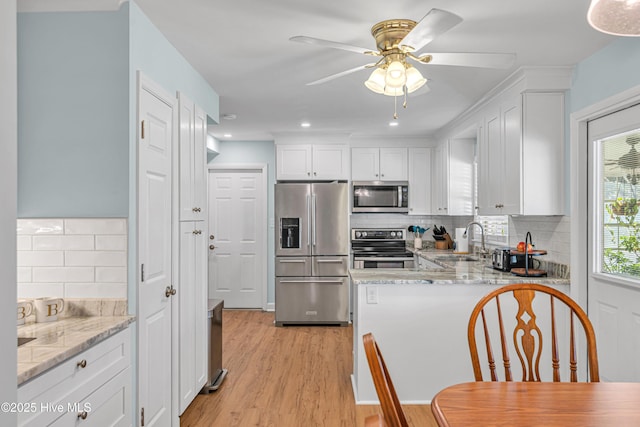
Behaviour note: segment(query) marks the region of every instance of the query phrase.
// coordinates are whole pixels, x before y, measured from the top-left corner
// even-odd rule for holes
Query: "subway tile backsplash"
[[[127,220],[123,218],[65,218],[61,219],[17,219],[17,256],[18,298],[28,298],[47,296],[70,298],[127,298]]]

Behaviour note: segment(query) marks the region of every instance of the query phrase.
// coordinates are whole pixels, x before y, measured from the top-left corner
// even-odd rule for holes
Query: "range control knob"
[[[395,238],[396,237],[396,233],[395,231],[391,231],[390,234],[391,238]]]
[[[367,232],[365,231],[363,232],[362,233],[362,237],[365,238],[367,237]]]
[[[358,238],[362,237],[361,236],[361,232],[360,231],[356,231],[355,233],[355,237]]]

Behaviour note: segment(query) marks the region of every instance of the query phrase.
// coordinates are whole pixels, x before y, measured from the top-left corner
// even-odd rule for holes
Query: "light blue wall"
[[[130,50],[131,78],[133,101],[135,106],[136,71],[141,70],[156,83],[170,93],[174,94],[178,91],[182,92],[202,108],[213,121],[217,123],[219,119],[219,97],[209,84],[168,41],[134,2],[130,1],[121,8],[130,8]]]
[[[570,99],[569,111],[576,112],[601,100],[614,95],[635,86],[640,85],[640,38],[618,38],[604,48],[577,64],[574,70]]]
[[[19,13],[18,19],[18,217],[126,217],[128,210],[128,169],[129,165],[128,110],[128,14],[119,12],[65,13]]]
[[[219,154],[208,164],[243,163],[266,163],[268,172],[267,217],[268,215],[268,247],[267,298],[267,304],[275,304],[275,255],[274,230],[273,226],[274,222],[274,196],[275,174],[275,145],[273,141],[247,142],[234,142],[221,141],[219,144]]]

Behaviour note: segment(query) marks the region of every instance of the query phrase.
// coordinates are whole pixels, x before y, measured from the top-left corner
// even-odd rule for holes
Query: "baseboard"
[[[265,310],[265,311],[270,312],[274,312],[275,310],[275,303],[267,303]]]

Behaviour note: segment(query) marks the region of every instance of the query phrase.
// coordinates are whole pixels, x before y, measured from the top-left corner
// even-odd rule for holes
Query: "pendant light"
[[[620,36],[640,36],[640,0],[592,0],[591,4],[588,11],[587,18],[590,25],[597,30],[609,34]]]

